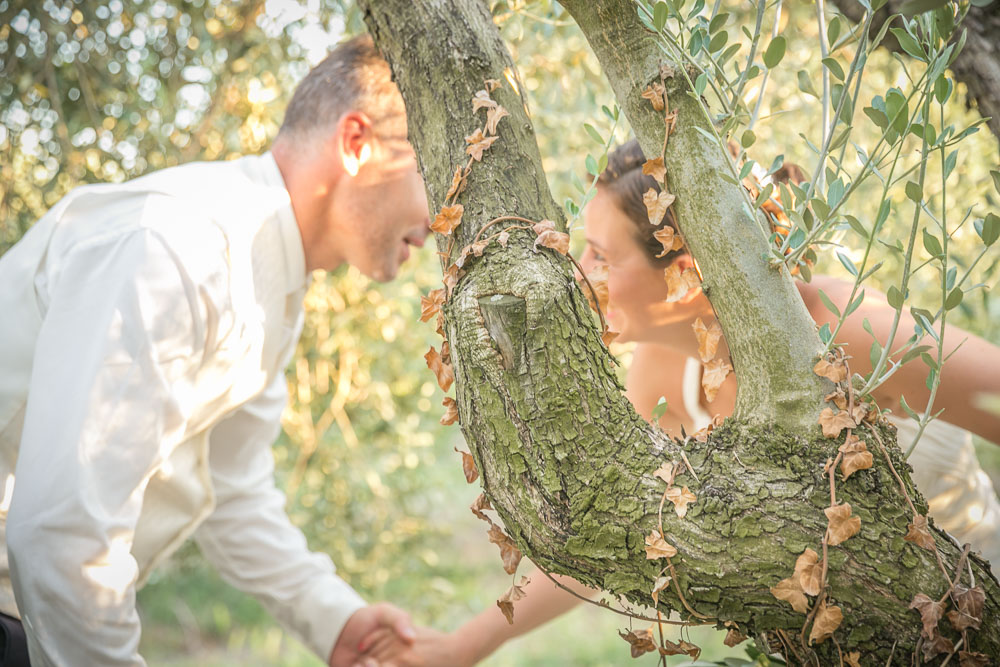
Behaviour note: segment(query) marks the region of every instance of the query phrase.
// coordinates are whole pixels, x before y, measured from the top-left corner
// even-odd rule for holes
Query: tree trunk
[[[963,50],[950,67],[957,81],[964,83],[967,89],[967,104],[970,108],[975,106],[983,118],[989,117],[988,127],[996,140],[1000,143],[1000,47],[997,43],[997,37],[1000,33],[1000,3],[995,1],[985,6],[971,6],[961,25],[968,30],[967,40]],[[890,0],[876,14],[871,29],[873,38],[888,17],[899,12],[906,0]],[[856,23],[864,17],[864,7],[855,0],[833,0],[835,4],[846,17]],[[887,33],[881,45],[895,52],[903,52],[892,33]]]
[[[743,341],[736,367],[765,380],[753,386],[781,406],[761,406],[766,416],[742,412],[701,442],[673,440],[635,414],[613,372],[615,362],[602,343],[586,300],[576,285],[569,263],[553,250],[533,248],[534,233],[509,220],[491,227],[490,233],[511,225],[509,244],[491,243],[479,259],[470,255],[444,309],[461,424],[487,495],[519,549],[541,567],[647,605],[664,560],[646,560],[643,540],[655,527],[665,484],[651,474],[668,460],[678,465],[677,486],[687,485],[698,497],[683,520],[666,508],[662,519],[666,540],[680,552],[672,559],[678,585],[690,607],[713,622],[733,621],[750,636],[790,632],[802,657],[814,649],[826,665],[837,655],[831,641],[800,649],[797,636],[807,618],[772,596],[768,588],[792,574],[796,558],[808,547],[820,552],[830,485],[822,469],[840,442],[817,437],[818,386],[809,368],[817,346],[801,319],[801,303],[787,303],[787,278],[760,267],[763,239],[755,222],[726,212],[732,193],[713,181],[684,176],[682,165],[701,175],[718,163],[717,149],[695,139],[685,124],[700,122],[679,90],[674,96],[681,114],[667,154],[683,229],[711,288],[709,294],[731,339]],[[491,96],[511,113],[499,123],[499,138],[473,166],[460,201],[466,210],[452,237],[437,236],[438,249],[455,257],[489,220],[506,215],[561,221],[561,212],[550,196],[514,66],[484,5],[478,2],[448,3],[430,0],[364,0],[360,3],[376,44],[390,62],[407,106],[411,140],[418,154],[433,210],[441,208],[456,166],[466,164],[464,137],[483,125],[483,112],[473,113],[472,98],[488,78],[502,82]],[[938,597],[949,587],[931,552],[903,541],[911,513],[875,443],[865,432],[877,465],[838,483],[838,499],[849,502],[863,522],[860,534],[830,550],[828,597],[844,611],[844,622],[834,635],[842,650],[858,650],[883,665],[895,646],[895,661],[908,664],[920,630],[919,616],[906,608],[917,592]],[[578,18],[592,43],[603,38],[607,50],[617,51],[619,60],[604,65],[644,147],[654,144],[637,96],[660,69],[637,30],[634,4],[593,8],[596,24]],[[970,634],[972,647],[1000,655],[1000,588],[980,559],[970,558],[972,569],[987,598],[982,631]],[[800,346],[784,379],[766,346],[790,336]],[[919,512],[927,513],[890,434],[882,433]],[[660,607],[693,619],[673,586],[660,593]],[[960,551],[940,532],[934,536],[945,563],[954,568]],[[776,337],[763,343],[742,331],[761,327]],[[713,253],[729,253],[729,270]],[[730,248],[719,236],[737,240]]]

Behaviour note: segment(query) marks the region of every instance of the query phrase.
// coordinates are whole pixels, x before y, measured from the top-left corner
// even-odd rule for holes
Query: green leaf
[[[709,43],[708,50],[711,53],[716,53],[722,49],[728,41],[728,32],[722,31],[713,36]]]
[[[908,0],[902,4],[899,10],[903,15],[910,17],[925,12],[934,10],[943,7],[949,3],[949,0]]]
[[[663,416],[668,408],[668,403],[662,395],[658,400],[657,404],[654,407],[651,414],[654,422],[658,422]]]
[[[812,276],[811,269],[808,264],[804,263],[799,263],[798,267],[800,275],[802,279],[805,283],[810,283]]]
[[[825,344],[829,343],[832,338],[832,334],[831,329],[829,323],[824,323],[819,331],[819,335],[823,343]]]
[[[741,140],[741,144],[743,148],[749,148],[755,142],[756,138],[755,134],[752,130],[748,129],[742,134]]]
[[[830,206],[820,198],[817,197],[810,200],[810,204],[817,216],[821,219],[825,219],[829,217],[830,211]]]
[[[953,151],[946,157],[945,162],[943,176],[946,180],[950,176],[956,165],[958,153],[957,149]],[[1000,184],[997,185],[998,189],[1000,189]]]
[[[707,85],[707,78],[705,73],[701,73],[697,78],[694,85],[696,91],[699,96],[703,94]]]
[[[767,171],[767,175],[773,174],[782,167],[784,159],[784,154],[780,154],[776,157],[775,157],[771,165]],[[786,195],[782,197],[782,202],[788,202],[792,200]],[[782,182],[782,187],[787,190],[784,185]]]
[[[837,251],[837,256],[843,266],[847,269],[849,273],[856,277],[858,275],[858,271],[853,262],[847,255],[840,251]]]
[[[588,154],[585,160],[586,169],[591,175],[598,176],[600,172],[596,161],[592,155]]]
[[[605,151],[598,160],[598,172],[603,173],[607,166],[608,162],[608,155]]]
[[[888,127],[889,121],[885,113],[878,109],[871,107],[864,107],[863,111],[876,126],[883,130]]]
[[[783,36],[779,35],[772,39],[763,55],[763,63],[770,69],[775,68],[783,58],[785,54],[787,45],[786,40]]]
[[[808,74],[805,70],[800,70],[797,74],[798,87],[801,91],[820,100],[820,96],[816,92],[812,85],[811,81]]]
[[[865,272],[862,276],[860,282],[862,282],[878,271],[883,265],[883,261],[879,261],[879,262]]]
[[[953,86],[952,81],[945,76],[941,75],[935,80],[934,91],[935,97],[939,104],[944,104],[950,96]]]
[[[930,349],[933,346],[927,345],[922,345],[913,348],[910,350],[902,357],[901,364],[905,364],[911,361],[919,356],[923,353]]]
[[[869,235],[867,230],[858,218],[852,215],[847,215],[846,218],[851,228],[863,238],[868,239]]]
[[[900,395],[900,401],[901,405],[906,413],[913,419],[920,422],[920,417],[907,403],[904,396]]]
[[[754,160],[749,160],[742,165],[739,174],[739,179],[742,180],[746,178],[751,172],[754,165]]]
[[[788,246],[793,249],[800,247],[805,240],[805,233],[803,229],[797,228],[790,236],[788,240]]]
[[[991,170],[990,174],[992,178],[994,186],[998,193],[1000,193],[1000,171],[996,170]]]
[[[890,306],[899,311],[903,307],[904,297],[901,291],[894,285],[889,288],[886,295],[887,299]]]
[[[964,295],[961,287],[953,288],[945,300],[944,304],[945,310],[951,310],[961,304]]]
[[[903,28],[891,28],[890,31],[897,39],[901,48],[911,56],[919,60],[926,62],[928,57],[916,40]]]
[[[818,289],[818,294],[824,306],[831,312],[839,319],[842,316],[840,311],[828,296],[822,289]]]
[[[905,192],[907,197],[918,204],[922,199],[922,189],[920,185],[913,181],[908,181],[905,186]]]
[[[1000,236],[1000,217],[992,213],[988,213],[984,219],[975,221],[974,226],[977,232],[987,247],[992,246]]]
[[[873,369],[877,366],[882,352],[882,348],[878,341],[873,341],[869,351],[870,363]]]
[[[852,301],[844,312],[844,316],[846,317],[852,314],[863,303],[865,296],[865,290],[862,289],[856,298]]]
[[[821,60],[824,65],[837,80],[844,81],[845,75],[841,65],[834,57],[828,57]]]
[[[839,16],[835,15],[827,28],[827,38],[830,45],[835,44],[841,29],[841,25]]]
[[[937,257],[943,255],[943,250],[939,239],[925,229],[922,229],[923,245],[927,252],[933,257]]]
[[[664,2],[657,2],[654,7],[653,14],[653,25],[657,31],[661,31],[664,29],[668,16],[668,5]]]
[[[579,213],[579,209],[575,202],[568,197],[564,204],[571,217],[575,216]]]
[[[588,123],[584,123],[584,128],[591,138],[597,143],[603,145],[604,141],[600,134],[592,125]]]
[[[709,30],[710,34],[714,34],[719,30],[724,27],[730,15],[724,12],[721,12],[713,18],[709,24]]]

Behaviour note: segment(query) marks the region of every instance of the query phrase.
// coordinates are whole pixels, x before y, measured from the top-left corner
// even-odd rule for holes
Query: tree
[[[768,268],[769,243],[744,203],[737,179],[722,177],[730,168],[691,90],[691,73],[664,59],[644,31],[665,24],[668,5],[635,4],[621,0],[562,2],[588,37],[645,152],[663,157],[682,231],[702,269],[708,293],[732,348],[740,388],[736,415],[702,439],[672,440],[637,416],[624,397],[584,294],[577,287],[556,231],[542,221],[563,219],[547,190],[517,74],[486,9],[477,3],[362,2],[368,27],[390,63],[407,105],[412,136],[434,209],[447,291],[438,294],[446,343],[428,356],[445,390],[455,378],[457,412],[488,502],[499,513],[510,535],[490,531],[512,567],[522,552],[547,571],[562,573],[640,604],[656,603],[690,620],[729,623],[792,660],[831,663],[841,651],[858,651],[864,660],[907,662],[920,642],[929,658],[953,631],[937,624],[937,600],[964,595],[951,578],[968,588],[966,562],[983,592],[977,630],[963,634],[963,650],[1000,656],[1000,588],[983,560],[964,553],[941,532],[924,527],[925,504],[910,481],[892,433],[877,421],[852,425],[876,459],[865,474],[837,480],[830,459],[840,460],[835,441],[817,435],[815,422],[832,384],[811,371],[824,346],[795,292],[786,265]],[[667,487],[689,486],[699,500],[684,514],[659,511]],[[677,125],[665,139],[664,109],[654,109],[647,98],[660,96],[662,84]],[[767,332],[778,330],[788,349],[767,346]],[[483,126],[484,111],[492,116],[495,134]],[[858,516],[862,531],[844,539]]]

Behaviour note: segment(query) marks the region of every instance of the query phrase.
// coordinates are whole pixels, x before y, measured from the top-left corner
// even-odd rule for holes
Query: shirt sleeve
[[[215,427],[210,437],[210,467],[217,500],[216,509],[200,527],[195,538],[206,557],[216,566],[225,580],[240,589],[257,597],[277,620],[306,643],[325,664],[328,660],[340,632],[351,615],[367,604],[352,588],[336,575],[332,560],[325,554],[310,552],[303,533],[292,524],[285,510],[286,497],[275,488],[272,444],[279,432],[281,414],[288,400],[284,375],[279,374],[261,396]]]
[[[193,378],[205,346],[204,310],[197,283],[158,233],[140,229],[79,245],[50,263],[48,306],[37,339],[6,534],[13,589],[27,634],[31,663],[37,667],[52,665],[145,665],[138,652],[140,623],[135,606],[136,562],[130,551],[146,484],[183,436],[191,403]]]

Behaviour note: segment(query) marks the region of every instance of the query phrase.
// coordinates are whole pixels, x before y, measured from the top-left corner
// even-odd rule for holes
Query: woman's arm
[[[981,405],[980,396],[1000,394],[1000,348],[979,337],[952,326],[945,328],[944,353],[948,360],[942,367],[941,380],[931,412],[943,409],[942,419],[996,443],[1000,443],[1000,416],[987,411]],[[866,318],[881,345],[887,339],[895,313],[881,292],[866,286],[865,302],[845,320],[837,341],[845,344],[852,372],[866,374],[871,372],[870,350],[873,340],[863,326]],[[919,357],[904,365],[873,393],[881,408],[889,408],[898,415],[905,415],[899,400],[902,395],[910,407],[919,413],[924,412],[930,392],[925,384],[930,368]],[[823,305],[818,295],[819,288],[843,311],[850,295],[851,283],[826,276],[818,276],[809,284],[800,284],[800,293],[819,327],[826,322],[835,327],[836,319]],[[890,350],[895,351],[913,335],[915,322],[908,312],[904,310]],[[937,360],[937,341],[926,334],[919,344],[933,346],[927,352]]]

